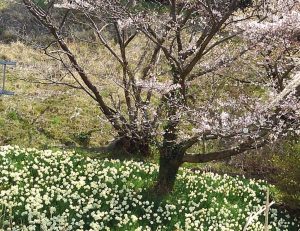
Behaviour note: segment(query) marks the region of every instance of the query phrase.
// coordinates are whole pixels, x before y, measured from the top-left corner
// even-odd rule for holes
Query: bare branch
[[[220,151],[213,152],[204,154],[185,154],[183,157],[183,162],[194,163],[204,163],[209,162],[215,160],[220,160],[237,155],[249,150],[256,149],[257,149],[263,146],[267,143],[267,138],[259,143],[256,143],[255,140],[251,140],[243,143],[233,148]]]

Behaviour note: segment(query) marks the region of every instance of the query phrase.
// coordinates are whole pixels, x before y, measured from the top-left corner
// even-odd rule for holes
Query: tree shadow
[[[5,43],[9,43],[21,40],[29,42],[34,38],[40,37],[42,34],[48,33],[29,13],[24,4],[20,1],[15,1],[1,0],[0,7],[0,42]],[[1,59],[5,59],[5,57],[0,57]]]

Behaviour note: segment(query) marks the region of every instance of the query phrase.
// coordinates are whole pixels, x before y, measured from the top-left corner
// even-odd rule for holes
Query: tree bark
[[[170,151],[166,152],[165,150],[161,153],[160,157],[159,166],[159,171],[156,183],[153,188],[153,193],[157,196],[161,197],[166,195],[170,193],[173,190],[178,171],[182,163],[181,159],[183,155],[179,154],[181,153],[177,151]]]
[[[136,139],[128,137],[121,137],[117,138],[113,141],[106,147],[107,151],[113,154],[119,155],[134,156],[144,157],[148,157],[151,155],[150,144],[149,140],[147,139]]]

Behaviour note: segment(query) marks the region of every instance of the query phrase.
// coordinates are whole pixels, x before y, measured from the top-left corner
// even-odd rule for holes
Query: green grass
[[[82,141],[87,142],[90,147],[97,147],[106,145],[113,138],[114,134],[110,125],[106,122],[97,106],[85,93],[62,86],[57,86],[37,83],[42,81],[46,77],[63,74],[62,70],[57,68],[57,64],[50,61],[38,50],[33,49],[20,42],[13,42],[9,44],[0,43],[0,59],[13,60],[17,62],[17,66],[13,69],[8,67],[6,85],[7,89],[15,92],[15,96],[0,96],[0,123],[2,130],[0,137],[0,145],[16,145],[21,144],[28,147],[34,146],[42,148],[46,147],[65,146],[80,146]],[[73,49],[89,54],[90,50],[79,44],[72,44]],[[89,140],[77,139],[83,134],[93,131]],[[96,70],[97,65],[93,63],[86,65],[91,65],[91,69]],[[81,62],[87,62],[84,53]]]
[[[0,229],[27,230],[50,230],[54,227],[58,230],[214,230],[242,230],[249,214],[259,209],[264,203],[266,183],[262,181],[257,181],[236,177],[223,176],[211,173],[194,172],[184,168],[180,171],[173,194],[161,200],[155,199],[146,191],[152,184],[157,174],[158,166],[150,163],[133,161],[124,161],[104,159],[93,159],[81,154],[77,154],[73,152],[51,151],[40,151],[33,149],[23,149],[16,147],[6,146],[0,148]],[[270,230],[299,230],[300,224],[284,211],[270,209]],[[260,216],[247,230],[262,230],[264,218]]]
[[[1,10],[5,9],[8,5],[9,4],[5,1],[1,1],[0,4],[0,10]]]

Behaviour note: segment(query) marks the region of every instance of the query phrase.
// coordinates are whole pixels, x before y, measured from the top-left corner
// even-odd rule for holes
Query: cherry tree
[[[299,2],[291,0],[226,0],[156,1],[150,8],[141,1],[101,0],[72,1],[71,5],[55,5],[53,0],[47,9],[41,9],[31,0],[22,0],[29,11],[48,30],[55,40],[43,48],[45,53],[62,63],[70,74],[72,83],[68,82],[68,86],[85,91],[99,106],[100,110],[118,134],[118,142],[122,147],[124,152],[148,156],[154,144],[158,149],[160,157],[160,166],[157,181],[153,189],[159,196],[172,191],[178,170],[183,163],[202,163],[231,157],[252,149],[260,148],[272,141],[286,135],[299,135],[299,78],[299,52],[297,48],[299,44]],[[70,48],[68,29],[73,25],[84,25],[87,31],[93,31],[95,37],[91,44],[102,46],[114,61],[114,65],[103,64],[108,70],[104,73],[91,73],[78,61],[80,54]],[[109,89],[104,82],[110,82],[114,87]]]

